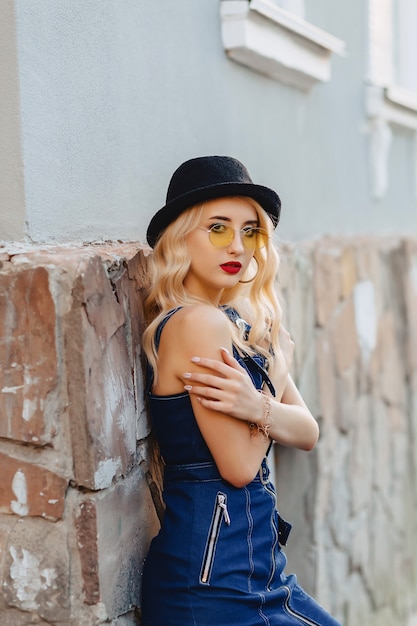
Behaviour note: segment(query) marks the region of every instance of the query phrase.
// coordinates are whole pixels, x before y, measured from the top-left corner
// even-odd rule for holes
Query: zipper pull
[[[226,498],[223,494],[219,494],[218,497],[218,504],[219,506],[222,510],[224,519],[227,525],[230,525],[231,522],[226,503]]]

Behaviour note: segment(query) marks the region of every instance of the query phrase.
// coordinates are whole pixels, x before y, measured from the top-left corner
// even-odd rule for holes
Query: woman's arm
[[[186,386],[190,394],[200,397],[200,403],[207,408],[215,408],[219,412],[224,412],[240,420],[262,425],[264,418],[264,403],[260,393],[255,390],[246,371],[231,355],[228,351],[222,349],[222,361],[203,358],[198,359],[192,358],[192,362],[197,364],[207,370],[195,372],[185,378]],[[280,444],[308,451],[314,447],[318,439],[319,431],[317,423],[305,404],[291,377],[287,374],[286,378],[287,382],[280,401],[274,398],[270,397],[270,425],[269,436]]]
[[[230,324],[223,312],[213,307],[205,305],[185,307],[169,320],[162,334],[159,351],[161,367],[158,367],[159,385],[173,375],[182,389],[194,377],[213,376],[211,368],[204,365],[206,359],[208,363],[217,362],[222,359],[221,345],[232,350]],[[216,393],[216,388],[206,387],[204,381],[196,380],[201,393],[195,393],[191,389],[190,398],[197,423],[222,477],[236,487],[242,487],[254,479],[268,448],[269,442],[257,432],[252,436],[247,422],[243,418],[244,409],[240,420],[223,409],[218,411],[215,403],[206,403],[202,394]],[[204,355],[199,364],[199,374],[190,374],[191,378],[183,377],[192,364],[191,359],[196,355]],[[245,385],[251,389],[253,406],[262,399],[246,373]],[[216,374],[214,383],[222,385],[227,379],[220,373]],[[160,387],[158,393],[164,393],[164,389]],[[232,368],[223,364],[227,371]],[[241,404],[237,398],[235,405]],[[247,398],[246,393],[242,403]]]

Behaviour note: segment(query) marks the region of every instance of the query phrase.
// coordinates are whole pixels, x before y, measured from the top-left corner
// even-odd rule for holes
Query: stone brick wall
[[[142,320],[141,291],[146,281],[146,254],[132,243],[40,248],[10,245],[0,248],[0,567],[0,625],[5,626],[43,625],[84,626],[107,624],[128,626],[140,624],[140,570],[150,538],[157,531],[162,510],[159,465],[155,462],[144,406],[139,346]],[[285,318],[296,344],[294,376],[322,429],[318,448],[307,454],[276,447],[280,512],[295,524],[288,548],[289,569],[295,569],[306,588],[348,625],[406,626],[408,615],[417,609],[417,403],[417,240],[412,238],[368,239],[326,239],[284,247],[281,280],[287,304]]]
[[[0,248],[0,574],[3,592],[0,599],[0,623],[4,626],[22,626],[28,624],[88,625],[109,623],[126,625],[138,623],[141,564],[151,536],[158,530],[158,519],[154,502],[158,504],[158,489],[150,477],[148,463],[150,457],[147,420],[144,412],[140,357],[141,311],[141,291],[146,275],[146,261],[133,244],[43,249],[15,247]]]
[[[277,480],[281,513],[296,524],[288,548],[289,561],[307,589],[349,626],[404,626],[410,614],[417,609],[417,239],[393,238],[380,239],[356,238],[351,240],[325,239],[300,246],[287,246],[281,275],[287,304],[287,321],[296,345],[294,376],[307,403],[319,420],[321,431],[319,445],[309,454],[283,449],[278,450]]]

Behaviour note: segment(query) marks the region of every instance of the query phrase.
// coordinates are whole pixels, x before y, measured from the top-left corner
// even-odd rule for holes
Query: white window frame
[[[388,167],[393,128],[397,126],[408,129],[413,133],[415,149],[414,165],[415,177],[415,193],[417,198],[417,91],[411,90],[399,84],[396,78],[394,28],[394,0],[369,0],[369,60],[367,82],[365,94],[365,105],[369,122],[370,142],[370,167],[372,174],[372,194],[377,200],[384,197],[389,186],[389,171]]]
[[[415,0],[394,0],[396,7],[395,14],[397,29],[397,41],[395,41],[395,52],[397,65],[395,75],[397,79],[395,82],[413,93],[417,93],[417,75],[416,71],[417,59],[417,4]],[[410,59],[414,59],[414,61],[410,63]]]
[[[304,91],[308,90],[318,82],[328,82],[331,77],[331,53],[345,54],[345,42],[314,26],[301,17],[279,6],[271,0],[221,0],[222,39],[224,47],[229,57],[234,60],[274,79]]]

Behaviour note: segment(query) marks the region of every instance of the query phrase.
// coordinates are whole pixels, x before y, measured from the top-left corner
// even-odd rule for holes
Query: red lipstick
[[[232,274],[236,274],[240,271],[242,266],[241,263],[237,262],[228,262],[221,265],[220,264],[221,269],[227,273]]]

